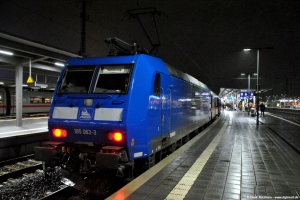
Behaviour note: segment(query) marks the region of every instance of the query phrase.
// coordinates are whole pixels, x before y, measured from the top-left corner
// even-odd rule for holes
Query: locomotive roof
[[[183,72],[177,69],[166,63],[165,64],[166,66],[171,75],[179,78],[186,81],[203,88],[208,89],[208,87],[203,83],[190,75]]]

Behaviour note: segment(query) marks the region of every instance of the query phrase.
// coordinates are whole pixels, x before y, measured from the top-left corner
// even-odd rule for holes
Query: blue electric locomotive
[[[48,121],[50,142],[48,147],[35,147],[35,159],[47,162],[52,162],[57,155],[61,154],[61,165],[64,169],[84,175],[92,170],[106,168],[116,170],[117,176],[123,176],[125,169],[132,169],[137,166],[145,168],[150,168],[158,161],[163,153],[174,150],[188,139],[191,133],[196,131],[201,127],[211,122],[219,113],[217,97],[207,86],[191,76],[180,71],[163,62],[161,59],[144,54],[113,56],[98,58],[72,58],[68,60],[59,78],[51,106]]]

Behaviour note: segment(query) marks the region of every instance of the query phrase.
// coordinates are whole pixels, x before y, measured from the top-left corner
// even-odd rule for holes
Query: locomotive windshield
[[[96,67],[94,66],[68,66],[66,69],[59,88],[59,93],[88,93],[91,81]]]
[[[112,94],[117,93],[128,93],[128,87],[132,70],[132,65],[110,65],[108,66],[67,66],[60,85],[58,93],[80,93],[82,94],[91,92],[94,93],[108,93]],[[96,77],[96,82],[92,81],[93,77]],[[96,76],[93,74],[96,73]]]
[[[93,93],[127,93],[130,80],[130,78],[132,70],[132,65],[110,65],[108,66],[100,66],[94,88]]]

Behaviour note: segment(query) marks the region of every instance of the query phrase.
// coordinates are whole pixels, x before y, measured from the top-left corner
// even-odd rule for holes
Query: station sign
[[[241,92],[240,95],[241,100],[242,99],[246,99],[250,97],[253,97],[254,96],[254,92],[249,92],[251,93],[245,92]]]
[[[246,92],[241,92],[240,94],[240,98],[243,99],[247,99],[248,95],[248,93]]]

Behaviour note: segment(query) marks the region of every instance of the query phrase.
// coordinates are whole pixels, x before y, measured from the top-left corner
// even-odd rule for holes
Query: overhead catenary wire
[[[197,64],[186,52],[187,51],[185,51],[175,42],[173,43],[189,58],[202,72],[209,78],[213,85],[213,81],[211,77]]]

